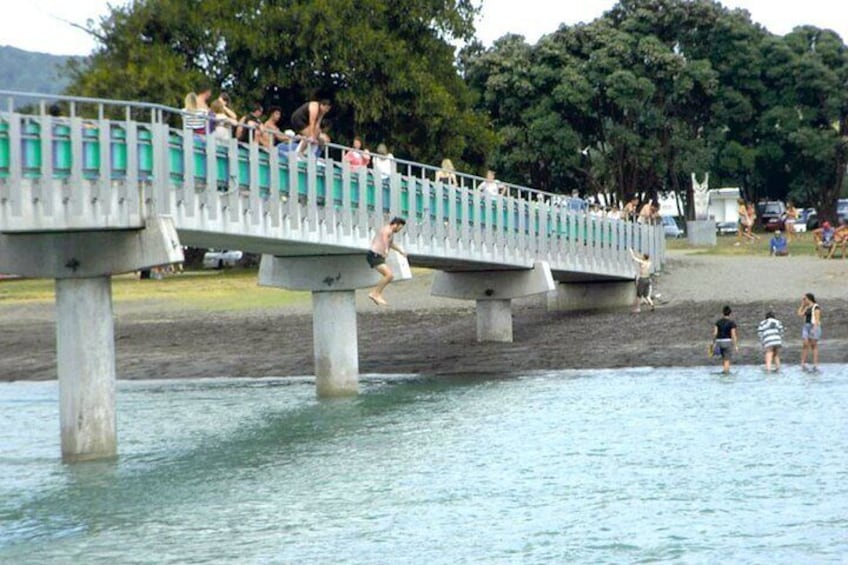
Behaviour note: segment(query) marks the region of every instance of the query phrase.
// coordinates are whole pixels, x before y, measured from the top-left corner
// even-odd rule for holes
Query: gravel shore
[[[663,272],[656,277],[655,290],[662,296],[657,311],[580,313],[548,312],[539,298],[517,300],[513,306],[514,343],[477,343],[474,303],[429,296],[432,272],[422,271],[412,281],[391,285],[386,294],[392,306],[382,309],[371,304],[364,291],[357,292],[360,373],[386,374],[486,373],[507,374],[526,371],[637,366],[695,366],[715,363],[705,355],[713,324],[725,303],[733,308],[743,345],[735,363],[761,364],[761,354],[755,328],[767,310],[772,309],[786,326],[784,364],[798,363],[801,321],[795,311],[803,293],[813,292],[822,306],[824,335],[820,348],[822,363],[848,363],[848,293],[848,261],[800,257],[783,258],[716,256],[678,251],[671,252]],[[311,313],[309,303],[260,311],[211,313],[151,303],[115,304],[117,373],[120,379],[297,376],[313,374]],[[0,381],[53,379],[56,375],[55,338],[52,304],[0,304],[4,330],[0,335]]]

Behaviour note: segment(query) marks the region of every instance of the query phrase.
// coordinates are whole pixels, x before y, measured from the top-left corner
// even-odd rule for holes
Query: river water
[[[17,382],[0,385],[0,563],[626,563],[664,561],[704,563],[847,563],[848,551],[848,366],[831,365],[815,376],[791,368],[776,377],[747,366],[724,378],[712,368],[550,372],[495,378],[471,375],[445,378],[363,376],[359,397],[319,402],[311,379],[215,380],[118,382],[119,458],[114,462],[67,465],[60,463],[57,383]]]

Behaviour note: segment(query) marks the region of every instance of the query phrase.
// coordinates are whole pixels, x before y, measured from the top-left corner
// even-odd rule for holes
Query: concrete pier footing
[[[329,397],[355,395],[358,391],[358,342],[355,297],[355,289],[374,287],[382,275],[369,267],[363,254],[279,257],[270,255],[263,255],[259,272],[259,285],[294,290],[307,290],[312,292],[313,306],[313,338],[314,368],[316,379],[316,392],[319,397]],[[394,275],[394,283],[412,278],[411,270],[405,257],[393,252],[388,257],[387,262]]]
[[[183,253],[172,219],[167,217],[152,217],[145,220],[145,228],[139,229],[61,232],[25,232],[0,234],[0,272],[38,278],[54,278],[56,282],[56,318],[57,370],[60,392],[61,447],[63,460],[70,462],[114,458],[117,452],[115,345],[111,295],[111,275],[184,261]]]
[[[477,341],[513,342],[513,330],[511,304],[511,299],[549,292],[554,289],[554,283],[548,262],[537,262],[532,269],[519,270],[444,272],[437,273],[432,286],[431,295],[476,301],[477,325]]]

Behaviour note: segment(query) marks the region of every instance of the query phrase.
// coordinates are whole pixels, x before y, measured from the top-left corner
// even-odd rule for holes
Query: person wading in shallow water
[[[391,248],[406,257],[406,253],[393,242],[394,235],[401,231],[406,223],[404,218],[396,217],[380,229],[373,239],[371,247],[367,254],[367,260],[370,266],[378,271],[383,276],[368,296],[376,305],[388,305],[387,301],[383,298],[382,293],[387,285],[393,280],[393,273],[385,261]]]
[[[800,305],[797,312],[799,316],[804,317],[804,324],[802,330],[802,335],[803,343],[801,357],[801,367],[802,371],[807,371],[807,364],[808,352],[812,351],[813,372],[818,372],[818,342],[821,338],[822,333],[821,324],[821,309],[812,293],[807,293],[802,297]]]
[[[721,355],[723,367],[723,373],[727,375],[730,371],[730,365],[734,350],[738,353],[738,346],[737,327],[735,322],[730,318],[732,311],[729,306],[724,306],[722,313],[724,315],[715,323],[713,334],[714,346]]]

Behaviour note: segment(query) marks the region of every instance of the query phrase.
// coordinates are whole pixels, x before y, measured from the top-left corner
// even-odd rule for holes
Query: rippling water
[[[364,378],[360,397],[318,402],[309,379],[119,382],[119,458],[116,462],[64,465],[60,462],[57,383],[0,383],[0,563],[414,563],[507,562],[526,563],[680,561],[693,563],[848,563],[848,366],[829,366],[818,376],[788,370],[779,377],[741,366],[730,378],[717,375],[714,368],[538,373],[508,378]]]

